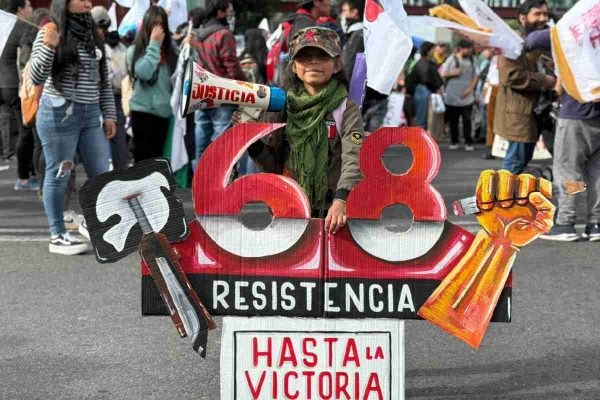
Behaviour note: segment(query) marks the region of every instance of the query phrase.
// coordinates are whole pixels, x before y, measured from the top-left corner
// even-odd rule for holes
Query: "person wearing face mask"
[[[557,79],[553,76],[538,71],[537,58],[530,53],[523,52],[519,58],[514,60],[502,56],[498,56],[499,83],[493,125],[495,134],[505,138],[510,142],[503,164],[503,168],[515,174],[521,174],[532,158],[536,143],[539,137],[538,125],[534,110],[542,91],[554,88]],[[520,33],[525,37],[532,32],[546,28],[548,21],[548,9],[545,0],[526,0],[519,8]]]
[[[117,115],[117,133],[115,137],[110,140],[111,146],[112,161],[114,169],[123,169],[128,166],[129,156],[125,126],[125,118],[121,104],[121,84],[123,79],[127,74],[127,70],[126,59],[127,49],[121,42],[117,31],[113,31],[109,32],[111,21],[107,11],[103,6],[94,6],[91,11],[92,17],[95,23],[98,36],[105,42],[105,52],[115,100],[115,104]]]
[[[230,23],[233,23],[234,10],[231,0],[209,0],[206,7],[207,21],[201,29],[187,38],[192,43],[194,61],[201,65],[204,69],[221,77],[237,80],[246,81],[247,77],[243,72],[237,55],[235,37],[230,29]],[[217,108],[195,111],[195,164],[197,163],[207,146],[224,132],[230,126],[233,113],[237,107],[222,106]]]
[[[66,231],[63,217],[65,188],[74,165],[75,154],[79,154],[89,178],[108,171],[110,154],[109,140],[116,135],[116,114],[114,100],[103,43],[97,35],[90,11],[92,7],[91,0],[53,0],[51,6],[52,23],[46,24],[37,34],[32,51],[29,74],[34,85],[44,85],[36,119],[36,126],[43,149],[46,162],[43,197],[43,201],[50,228],[49,252],[67,255],[79,254],[87,250],[87,244],[72,236]]]
[[[345,75],[347,80],[350,81],[353,70],[356,57],[358,53],[364,52],[363,25],[363,15],[365,4],[365,0],[345,0],[340,3],[340,20],[346,36],[343,48],[342,57]]]

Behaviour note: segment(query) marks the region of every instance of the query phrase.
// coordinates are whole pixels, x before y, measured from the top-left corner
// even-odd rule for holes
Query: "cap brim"
[[[333,58],[338,56],[341,55],[336,53],[331,50],[332,49],[327,49],[326,47],[318,45],[319,44],[308,44],[299,48],[295,53],[291,59],[293,59],[304,49],[309,47],[313,47],[318,48],[322,50],[328,54],[329,56]]]

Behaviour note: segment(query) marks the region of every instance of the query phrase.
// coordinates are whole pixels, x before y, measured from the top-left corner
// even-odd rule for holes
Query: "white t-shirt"
[[[463,92],[468,88],[472,81],[478,74],[477,68],[474,64],[472,59],[466,58],[460,59],[455,55],[450,55],[442,66],[442,75],[453,71],[459,67],[462,73],[457,77],[450,78],[446,80],[444,92],[444,101],[446,105],[461,107],[470,105],[474,103],[475,97],[473,93],[463,99],[462,96]]]

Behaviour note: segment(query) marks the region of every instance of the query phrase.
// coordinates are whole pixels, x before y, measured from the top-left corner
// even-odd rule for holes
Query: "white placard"
[[[330,319],[267,317],[250,318],[238,317],[224,317],[223,322],[221,353],[221,400],[327,399],[368,400],[404,400],[404,322],[400,320],[386,319]]]

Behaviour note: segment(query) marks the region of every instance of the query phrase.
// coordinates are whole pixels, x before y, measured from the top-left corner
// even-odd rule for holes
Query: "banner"
[[[456,32],[485,47],[493,47],[492,41],[495,34],[473,29],[457,23],[436,17],[426,16],[409,16],[409,22],[412,27],[427,26],[439,28],[449,29]]]
[[[563,85],[567,93],[582,103],[600,100],[600,3],[596,0],[581,0],[575,4],[551,30],[552,47],[554,60]]]
[[[504,56],[511,59],[515,59],[520,56],[522,49],[523,39],[483,1],[479,0],[459,0],[460,5],[467,15],[471,17],[479,26],[490,29],[494,34],[490,39],[489,45],[501,49]]]
[[[364,34],[365,50],[367,65],[367,85],[381,93],[390,94],[395,82],[411,52],[412,46],[409,30],[408,18],[401,2],[390,0],[367,0],[365,5]]]

